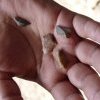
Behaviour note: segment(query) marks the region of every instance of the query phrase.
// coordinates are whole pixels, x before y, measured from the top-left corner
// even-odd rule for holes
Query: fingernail
[[[18,26],[20,26],[24,27],[30,25],[31,23],[25,19],[17,16],[17,17],[14,18],[14,20]]]
[[[56,30],[57,34],[63,36],[67,38],[70,38],[71,36],[71,31],[72,33],[71,28],[65,27],[58,25],[56,28]]]
[[[59,68],[61,72],[66,73],[67,68],[68,64],[69,63],[67,58],[63,50],[58,50],[54,52],[53,53],[54,59],[56,62],[57,67]]]
[[[48,34],[44,35],[42,40],[43,46],[43,53],[46,54],[52,52],[57,43],[57,42],[53,34]]]
[[[63,50],[60,50],[59,53],[59,58],[61,63],[64,68],[67,68],[68,61],[67,63],[68,60],[65,59],[67,58]]]

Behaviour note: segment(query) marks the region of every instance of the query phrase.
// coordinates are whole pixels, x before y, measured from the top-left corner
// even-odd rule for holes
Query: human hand
[[[74,87],[71,83],[72,82],[73,84],[73,75],[71,78],[71,71],[75,70],[73,66],[72,68],[71,66],[76,63],[77,63],[75,55],[75,47],[80,40],[78,36],[75,33],[75,31],[73,31],[73,36],[69,39],[58,36],[55,30],[55,25],[60,25],[73,28],[73,21],[76,15],[76,14],[71,12],[55,3],[52,1],[34,1],[32,0],[28,1],[28,0],[25,2],[24,0],[16,1],[16,4],[14,1],[2,0],[0,5],[3,12],[7,12],[6,13],[11,19],[15,17],[15,16],[19,16],[26,19],[31,22],[31,25],[24,28],[16,26],[12,21],[10,21],[6,23],[7,27],[6,27],[8,30],[8,26],[7,23],[12,24],[9,27],[12,27],[16,29],[15,31],[13,28],[12,33],[11,30],[10,30],[4,33],[6,34],[11,33],[9,43],[11,43],[6,47],[10,49],[5,50],[8,54],[10,53],[6,51],[12,51],[10,56],[6,56],[7,60],[8,60],[7,64],[4,58],[4,63],[8,67],[2,67],[1,65],[1,92],[0,90],[2,100],[6,100],[4,99],[11,100],[22,100],[19,90],[17,86],[11,78],[11,77],[16,76],[26,79],[29,79],[39,83],[40,84],[44,87],[49,90],[56,100],[65,100],[63,99],[72,100],[70,99],[82,100],[81,94],[80,94],[79,90]],[[68,70],[68,75],[71,82],[68,80],[66,75],[62,73],[55,67],[55,63],[53,59],[52,54],[44,55],[42,52],[41,36],[48,33],[53,33],[56,38],[58,42],[58,46],[62,48],[65,51],[73,57],[69,58],[71,61],[68,67],[70,67],[69,72]],[[16,48],[19,48],[20,48],[18,54],[19,55],[14,56],[16,53]],[[9,66],[9,63],[11,60],[11,59],[15,59],[15,60],[12,60],[11,64],[13,66]],[[9,87],[3,86],[9,83]],[[23,8],[22,9],[21,4],[24,4]],[[1,39],[6,41],[5,37]],[[5,36],[9,39],[9,35]],[[10,50],[12,49],[10,48],[15,48],[15,49]],[[16,63],[16,58],[17,59],[17,65]],[[46,20],[44,19],[48,19],[48,21]],[[7,21],[9,18],[8,16]],[[7,79],[6,80],[6,81],[3,80]],[[18,38],[15,37],[17,36]],[[71,59],[74,58],[73,60]]]
[[[78,15],[74,18],[73,23],[73,24],[77,34],[81,37],[84,38],[83,41],[78,44],[75,51],[76,51],[76,55],[82,63],[77,64],[72,67],[68,72],[68,75],[69,79],[72,83],[73,84],[78,88],[82,90],[83,90],[83,91],[89,100],[99,100],[100,98],[100,79],[98,73],[100,74],[100,60],[99,62],[100,56],[100,39],[99,35],[100,31],[100,23],[98,23],[88,18]],[[82,64],[83,63],[85,64]]]

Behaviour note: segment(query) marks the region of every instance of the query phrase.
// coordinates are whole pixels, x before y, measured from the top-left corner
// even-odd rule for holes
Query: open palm
[[[0,7],[1,7],[0,22],[1,20],[0,27],[0,32],[1,30],[0,37],[0,80],[1,78],[0,85],[0,96],[2,100],[22,100],[22,98],[20,94],[19,89],[15,83],[12,79],[13,76],[15,76],[30,80],[37,82],[48,90],[49,90],[56,100],[81,100],[83,99],[78,89],[77,89],[72,85],[67,76],[67,71],[65,75],[57,68],[52,54],[43,54],[42,49],[41,37],[46,34],[52,33],[56,39],[58,43],[57,46],[61,48],[65,51],[66,54],[71,55],[67,57],[68,60],[69,58],[68,66],[67,64],[68,70],[73,64],[77,63],[77,60],[75,56],[75,48],[77,44],[80,40],[78,36],[76,34],[73,27],[73,20],[75,16],[75,13],[71,12],[52,1],[50,0],[20,0],[9,0],[11,1],[5,0],[1,0]],[[70,27],[73,29],[72,34],[73,35],[69,38],[65,38],[60,36],[56,33],[56,26],[59,25],[66,27]],[[19,16],[27,20],[31,23],[29,26],[25,27],[17,26],[13,19],[13,18],[17,16]]]

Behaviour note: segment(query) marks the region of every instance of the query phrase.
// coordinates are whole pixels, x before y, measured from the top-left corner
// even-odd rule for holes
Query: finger
[[[55,99],[56,100],[83,100],[83,98],[79,91],[68,81],[63,81],[58,83],[52,88],[51,93],[54,97]]]
[[[52,55],[53,53],[53,57],[54,59],[55,65],[58,71],[64,74],[66,74],[66,73],[71,66],[80,61],[75,57],[77,56],[74,56],[66,52],[64,48],[63,50],[58,44],[54,49]]]
[[[93,20],[86,17],[80,15],[76,15],[74,18],[73,23],[75,29],[78,35],[82,37],[87,39],[88,38],[89,38],[93,41],[100,43],[100,36],[99,38],[100,30],[100,23],[98,23],[94,21]]]
[[[71,12],[68,10],[63,8],[59,15],[57,19],[56,26],[54,33],[55,36],[60,46],[69,53],[71,54],[75,54],[75,53],[74,49],[76,44],[78,43],[80,39],[79,38],[76,34],[73,27],[72,22],[75,15],[75,13]],[[66,36],[62,34],[61,36],[61,33],[57,32],[57,27],[58,25],[63,27],[67,29],[68,28],[69,28],[71,32],[69,33],[70,35],[70,37],[66,37]],[[65,34],[68,34],[66,32],[65,30]]]
[[[19,89],[17,85],[9,75],[9,74],[1,72],[0,73],[0,100],[23,100],[21,96],[20,90]]]
[[[79,58],[81,62],[88,64],[91,66],[93,66],[96,70],[97,71],[100,73],[100,49],[99,45],[96,45],[95,43],[87,41],[84,41],[80,43],[76,48],[76,54],[78,58]]]
[[[6,1],[1,1],[0,4],[1,11],[2,10],[8,14],[9,16],[13,17],[19,15],[20,16],[21,14],[21,17],[25,17],[29,19],[30,19],[29,15],[30,13],[28,5],[29,7],[31,3],[30,1],[32,1],[32,0],[24,2],[22,1],[24,0],[19,1],[21,0],[15,1],[17,0],[10,0],[8,3],[8,0],[4,0]],[[27,11],[27,14],[23,13],[23,8],[25,11],[26,13]],[[22,5],[23,3],[23,7],[21,7]],[[33,4],[33,3],[32,2],[32,4]]]
[[[99,100],[100,98],[100,79],[96,72],[94,71],[88,66],[81,63],[77,63],[79,64],[76,64],[73,66],[72,67],[68,72],[68,75],[69,79],[72,83],[73,84],[78,88],[82,90],[85,94],[87,96],[88,100]]]
[[[44,55],[43,57],[43,61],[42,66],[39,73],[39,78],[41,82],[40,84],[48,90],[49,90],[56,100],[83,100],[80,93],[68,80],[66,76],[66,75],[63,74],[58,71],[55,66],[54,61],[52,57],[52,55]]]

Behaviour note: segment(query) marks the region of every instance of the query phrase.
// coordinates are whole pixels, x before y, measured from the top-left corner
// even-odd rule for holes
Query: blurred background
[[[71,10],[82,14],[90,17],[99,22],[100,22],[100,0],[54,0],[57,2],[61,5],[62,5],[67,8]],[[53,98],[48,91],[47,91],[37,84],[36,83],[24,80],[18,78],[14,78],[14,79],[17,83],[19,86],[21,90],[22,95],[24,99],[25,100],[54,100]]]

